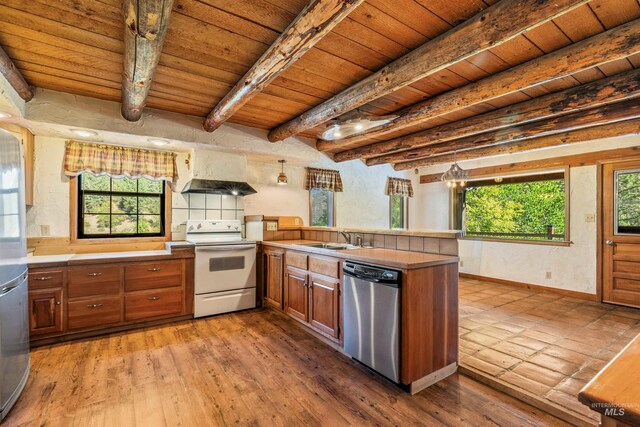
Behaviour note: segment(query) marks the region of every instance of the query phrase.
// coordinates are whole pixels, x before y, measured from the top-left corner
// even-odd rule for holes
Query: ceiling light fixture
[[[356,115],[340,122],[335,122],[327,127],[317,135],[321,140],[333,141],[355,135],[386,124],[392,121],[398,117],[397,115],[381,116],[370,115],[361,113],[356,113]]]
[[[442,175],[441,180],[446,183],[448,187],[453,188],[460,187],[464,187],[468,178],[468,171],[462,169],[457,163],[455,159],[456,154],[454,151],[454,163],[449,170],[448,170]]]
[[[13,116],[9,113],[0,111],[0,119],[5,119],[10,118]]]
[[[281,171],[277,179],[277,184],[280,185],[286,185],[288,182],[287,176],[284,172],[284,165],[286,162],[286,160],[282,159],[277,161],[281,164]]]
[[[89,137],[98,135],[97,132],[88,130],[80,129],[71,129],[71,132],[79,136],[84,137]]]
[[[169,141],[164,139],[156,138],[148,138],[148,141],[153,144],[157,146],[165,146],[169,144]]]

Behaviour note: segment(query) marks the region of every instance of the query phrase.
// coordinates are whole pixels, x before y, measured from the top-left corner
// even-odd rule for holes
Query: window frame
[[[327,191],[332,194],[330,201],[331,207],[330,207],[332,223],[325,226],[314,226],[312,221],[313,217],[313,203],[312,190],[320,190],[322,189],[313,188],[308,190],[309,196],[309,226],[311,227],[328,228],[332,228],[336,227],[337,220],[336,213],[336,197],[335,192],[328,190],[322,190]]]
[[[71,243],[82,244],[108,244],[113,243],[164,242],[171,241],[171,226],[172,190],[170,185],[166,180],[164,183],[164,197],[161,198],[161,216],[164,220],[162,226],[165,234],[159,235],[155,234],[151,235],[140,234],[128,235],[109,235],[101,236],[91,235],[87,237],[81,236],[79,232],[79,226],[82,216],[80,210],[83,206],[80,202],[80,196],[81,192],[79,188],[81,181],[78,177],[71,177],[70,182],[69,201],[70,199],[70,239]],[[127,193],[117,193],[120,194],[129,194]]]
[[[571,246],[570,233],[570,166],[565,166],[564,168],[546,169],[533,169],[525,172],[514,174],[506,174],[477,177],[468,181],[466,186],[462,188],[451,189],[450,194],[450,201],[451,223],[453,228],[455,224],[460,223],[460,215],[457,211],[464,209],[464,202],[460,196],[460,191],[472,186],[470,183],[477,182],[486,182],[497,179],[508,180],[505,184],[523,182],[541,181],[542,179],[534,180],[536,179],[528,180],[526,178],[551,175],[561,173],[564,175],[564,185],[565,201],[564,205],[565,215],[565,227],[563,240],[537,240],[522,238],[517,238],[511,239],[492,236],[467,236],[465,230],[462,230],[462,234],[458,239],[465,240],[470,240],[507,243],[528,244],[556,246]]]
[[[409,227],[409,197],[400,195],[389,195],[389,230],[407,230]],[[392,203],[393,197],[400,197],[402,200],[402,227],[398,228],[393,227]]]

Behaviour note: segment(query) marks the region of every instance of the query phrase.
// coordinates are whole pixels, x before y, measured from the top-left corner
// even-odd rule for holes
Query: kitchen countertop
[[[458,230],[443,230],[421,229],[376,229],[341,227],[319,227],[301,226],[299,227],[279,227],[278,231],[298,230],[307,231],[324,231],[335,232],[344,231],[349,233],[364,234],[376,234],[405,236],[416,237],[426,237],[446,239],[457,239],[462,233]]]
[[[282,240],[278,241],[263,241],[262,244],[270,246],[323,255],[397,268],[404,269],[415,269],[458,262],[459,258],[455,256],[443,255],[428,253],[405,251],[380,248],[366,248],[347,250],[335,250],[320,248],[301,246],[301,244],[322,243],[322,242],[303,240]]]
[[[77,253],[45,255],[37,255],[29,254],[27,257],[27,263],[29,267],[38,267],[58,265],[62,265],[85,264],[97,261],[113,261],[126,260],[130,258],[145,258],[172,257],[172,248],[194,247],[194,244],[184,241],[178,241],[174,242],[167,242],[165,250],[127,251],[119,252]]]

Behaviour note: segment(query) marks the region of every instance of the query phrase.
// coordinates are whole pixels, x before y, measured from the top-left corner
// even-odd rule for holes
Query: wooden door
[[[310,276],[309,295],[309,322],[313,327],[326,334],[334,338],[338,338],[339,334],[339,281],[330,278],[313,274]]]
[[[307,275],[306,271],[299,270],[291,267],[287,267],[285,276],[284,289],[284,311],[290,315],[306,322],[308,321],[308,288]]]
[[[29,292],[30,328],[30,336],[61,332],[63,329],[62,318],[62,288],[58,289],[37,290]]]
[[[265,299],[268,304],[281,310],[283,307],[283,254],[280,252],[265,251],[266,259],[266,274],[265,272],[266,284]]]
[[[603,206],[602,223],[602,264],[603,302],[640,307],[640,161],[607,164],[603,166],[602,183]]]

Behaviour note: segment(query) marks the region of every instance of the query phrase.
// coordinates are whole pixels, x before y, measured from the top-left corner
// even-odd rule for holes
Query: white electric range
[[[256,242],[242,239],[242,223],[238,220],[188,220],[187,226],[186,240],[195,244],[195,288],[194,317],[200,317],[252,308],[256,308]]]

